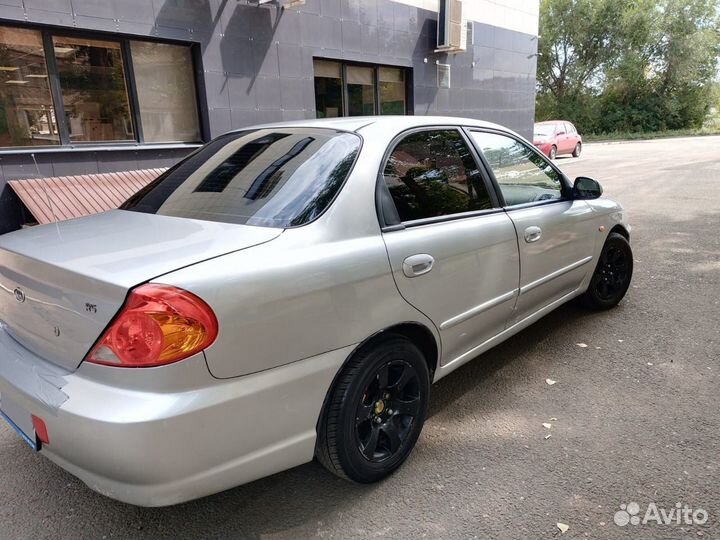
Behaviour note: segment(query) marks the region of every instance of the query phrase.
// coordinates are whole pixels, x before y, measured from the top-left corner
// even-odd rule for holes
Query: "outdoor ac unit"
[[[458,52],[466,50],[467,38],[467,23],[463,15],[463,0],[440,0],[440,4],[437,37],[437,47],[436,52]]]

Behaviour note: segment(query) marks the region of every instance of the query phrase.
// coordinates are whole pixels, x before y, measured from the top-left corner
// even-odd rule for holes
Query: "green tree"
[[[700,126],[712,102],[712,84],[720,51],[720,33],[718,29],[719,0],[541,0],[539,57],[538,63],[538,91],[536,109],[538,119],[561,117],[572,120],[585,132],[636,131],[649,131]]]

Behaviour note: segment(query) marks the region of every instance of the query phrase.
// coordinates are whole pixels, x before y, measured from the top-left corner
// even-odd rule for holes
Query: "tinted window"
[[[229,133],[212,141],[187,158],[129,200],[122,208],[135,211],[187,218],[271,227],[285,227],[301,225],[310,222],[326,209],[340,189],[351,169],[361,144],[358,135],[321,129],[268,129]]]
[[[384,179],[398,211],[401,222],[486,209],[492,206],[487,190],[468,147],[457,130],[434,130],[414,133],[406,137],[395,147],[386,164],[384,171]]]
[[[493,171],[507,205],[514,205],[539,201],[560,199],[562,195],[562,185],[561,176],[539,155],[533,150],[519,141],[507,136],[492,133],[472,132],[472,137],[477,146],[481,150]]]

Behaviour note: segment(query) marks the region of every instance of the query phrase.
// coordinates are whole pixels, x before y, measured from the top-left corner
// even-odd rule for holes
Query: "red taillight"
[[[172,286],[153,284],[145,284],[131,291],[125,304],[98,342],[86,357],[87,361],[98,364],[125,367],[147,367],[163,365],[184,359],[208,347],[216,338],[218,331],[217,319],[209,306],[201,299],[189,292]]]
[[[43,420],[35,415],[31,415],[32,422],[35,432],[37,439],[41,441],[44,444],[49,444],[49,438],[47,428]]]

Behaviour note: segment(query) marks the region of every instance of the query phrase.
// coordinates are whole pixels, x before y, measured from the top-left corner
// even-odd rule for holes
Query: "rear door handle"
[[[536,226],[532,226],[525,229],[524,236],[526,243],[532,243],[538,241],[542,235],[542,230]]]
[[[432,270],[434,263],[434,258],[428,254],[417,254],[406,258],[403,262],[403,271],[404,275],[410,278],[417,277],[426,274]]]

